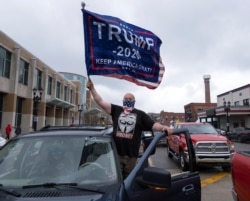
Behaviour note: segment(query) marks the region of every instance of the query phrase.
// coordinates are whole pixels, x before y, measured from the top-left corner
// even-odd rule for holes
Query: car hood
[[[226,137],[222,136],[218,134],[191,134],[191,138],[193,142],[202,141],[227,141]]]

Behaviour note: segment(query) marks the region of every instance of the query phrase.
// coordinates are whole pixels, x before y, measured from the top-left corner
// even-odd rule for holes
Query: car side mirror
[[[171,173],[166,170],[161,168],[153,167],[147,167],[143,169],[143,171],[142,176],[141,176],[137,178],[137,182],[141,185],[146,186],[149,188],[151,188],[157,190],[161,190],[166,189],[171,187]]]

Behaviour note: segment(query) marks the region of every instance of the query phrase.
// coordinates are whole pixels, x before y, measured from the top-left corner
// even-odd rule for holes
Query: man
[[[131,171],[135,165],[137,160],[141,139],[141,135],[142,131],[154,130],[159,131],[167,131],[169,135],[173,131],[168,127],[155,122],[143,111],[134,108],[135,100],[134,95],[130,93],[126,93],[123,98],[123,106],[114,105],[103,100],[96,90],[92,81],[89,79],[87,83],[87,87],[90,91],[96,103],[106,112],[112,116],[113,126],[113,135],[116,145],[118,153],[120,157],[120,161],[123,178],[125,179]]]

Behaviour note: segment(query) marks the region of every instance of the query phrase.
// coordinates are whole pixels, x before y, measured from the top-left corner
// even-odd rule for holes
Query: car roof
[[[90,125],[68,126],[52,126],[48,125],[40,129],[41,130],[25,133],[23,133],[19,136],[39,136],[58,135],[73,135],[71,134],[77,135],[81,135],[86,136],[84,135],[91,136],[111,136],[113,130],[113,126],[111,125],[104,126],[96,125],[92,126],[94,125],[88,126]]]

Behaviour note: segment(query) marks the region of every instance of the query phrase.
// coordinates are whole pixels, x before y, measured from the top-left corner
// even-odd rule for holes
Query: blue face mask
[[[135,101],[134,100],[124,99],[123,102],[123,107],[128,108],[129,108],[133,109],[134,107]]]

